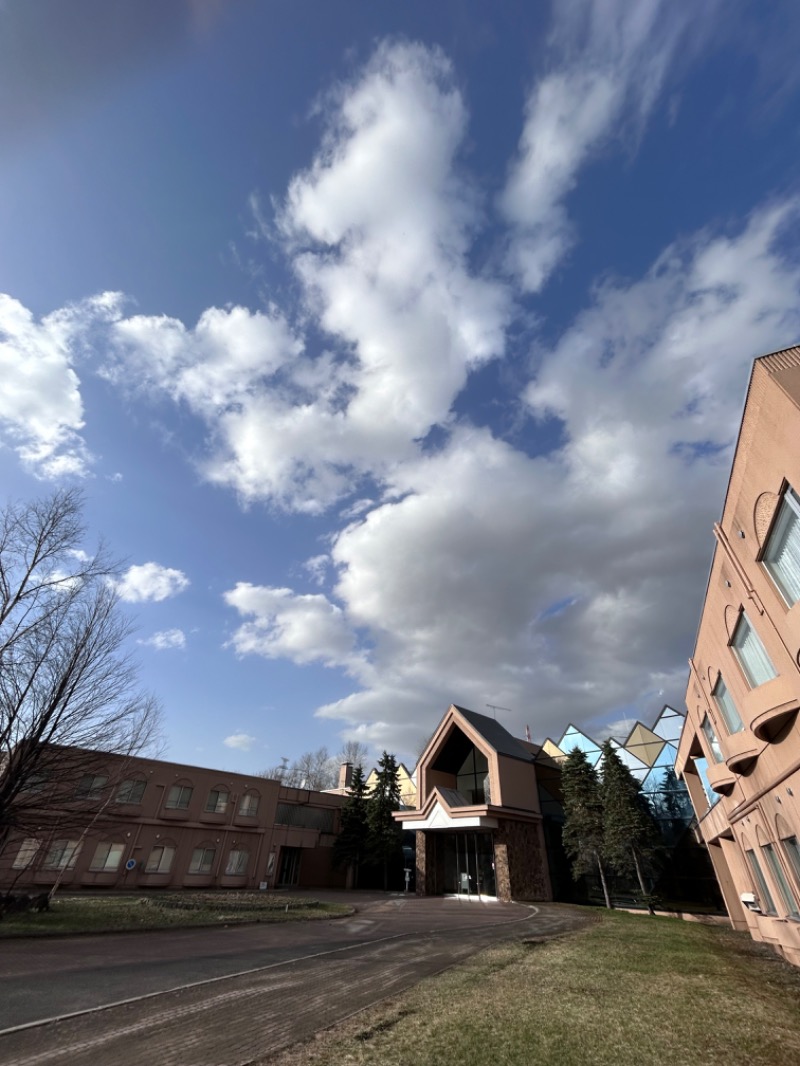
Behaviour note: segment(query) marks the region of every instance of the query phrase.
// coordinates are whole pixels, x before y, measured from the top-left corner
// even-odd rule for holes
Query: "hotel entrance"
[[[467,896],[487,896],[496,897],[496,885],[493,835],[491,830],[485,831],[458,831],[441,834],[437,843],[443,848],[444,886],[445,893]]]

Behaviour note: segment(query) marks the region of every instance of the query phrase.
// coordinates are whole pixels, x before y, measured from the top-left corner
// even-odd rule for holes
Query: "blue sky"
[[[503,724],[540,740],[574,722],[597,734],[681,701],[751,360],[800,337],[798,69],[800,14],[791,2],[676,4],[661,0],[559,0],[559,4],[503,2],[234,4],[147,0],[0,0],[0,478],[4,498],[30,499],[64,483],[84,486],[91,543],[101,534],[126,564],[119,595],[135,619],[143,682],[164,702],[170,759],[253,771],[311,748],[355,738],[410,760],[450,702],[508,707]]]

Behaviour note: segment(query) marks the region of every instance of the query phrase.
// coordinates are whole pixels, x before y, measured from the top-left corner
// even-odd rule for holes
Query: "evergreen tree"
[[[576,881],[581,875],[597,870],[601,882],[606,906],[612,908],[607,883],[604,856],[603,806],[599,780],[586,755],[576,747],[562,764],[561,782],[565,820],[562,837],[565,850],[571,859],[573,876]]]
[[[660,842],[660,835],[647,799],[642,793],[640,784],[623,762],[609,740],[602,745],[603,756],[601,792],[603,819],[603,852],[609,864],[615,872],[623,875],[635,872],[643,897],[648,895],[644,874],[644,864],[656,851]]]
[[[377,768],[376,781],[368,801],[367,817],[369,830],[368,843],[371,858],[383,867],[383,886],[385,891],[388,887],[388,871],[389,861],[402,851],[402,830],[400,824],[392,817],[392,813],[400,808],[400,790],[398,766],[395,757],[384,751]]]
[[[357,765],[353,771],[349,795],[341,810],[340,832],[335,841],[333,851],[333,859],[336,866],[347,865],[352,871],[352,888],[358,888],[359,868],[367,853],[369,832],[368,815],[369,802],[366,782],[361,765]]]

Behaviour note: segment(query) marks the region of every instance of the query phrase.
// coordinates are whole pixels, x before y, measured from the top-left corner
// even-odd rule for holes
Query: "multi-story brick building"
[[[714,528],[716,543],[687,689],[687,719],[679,745],[675,769],[686,781],[733,925],[749,932],[755,939],[771,943],[790,960],[800,965],[800,729],[797,716],[800,702],[800,346],[758,358],[753,365],[740,433],[721,520]]]
[[[237,888],[344,885],[344,873],[333,869],[332,852],[343,796],[280,785],[278,781],[161,761],[65,748],[47,762],[65,769],[30,782],[25,830],[12,834],[0,856],[0,886],[44,890],[57,883],[66,888]],[[71,764],[80,768],[75,774],[68,771]]]

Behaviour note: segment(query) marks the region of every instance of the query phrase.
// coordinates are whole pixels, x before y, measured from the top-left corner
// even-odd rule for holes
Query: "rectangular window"
[[[761,909],[764,913],[771,914],[776,914],[776,908],[757,858],[753,850],[747,850],[746,854],[758,891],[758,895]]]
[[[731,646],[741,666],[750,687],[754,688],[776,677],[777,673],[758,635],[747,618],[746,614],[742,613],[733,635]]]
[[[724,720],[729,733],[733,734],[743,729],[743,723],[731,696],[721,676],[720,676],[712,692]]]
[[[49,870],[70,870],[74,868],[79,853],[81,849],[81,841],[62,839],[53,842],[48,851],[43,864],[43,868]]]
[[[24,784],[24,791],[30,793],[37,793],[43,791],[49,782],[50,776],[48,771],[32,773],[27,779]]]
[[[715,762],[719,763],[723,761],[723,755],[719,745],[718,739],[708,716],[704,716],[702,723],[702,729],[704,733],[714,760]]]
[[[107,775],[100,775],[84,774],[80,780],[76,790],[76,796],[80,798],[96,798],[102,791],[108,780]]]
[[[778,856],[772,844],[762,845],[762,850],[767,860],[767,864],[777,885],[787,914],[793,917],[800,916],[797,900],[789,885]]]
[[[800,500],[792,489],[788,488],[781,502],[775,523],[767,543],[763,557],[765,567],[790,607],[800,600]]]
[[[197,847],[193,852],[188,872],[191,874],[206,874],[211,873],[215,854],[215,849],[211,848]]]
[[[154,873],[165,874],[170,872],[176,851],[175,847],[171,845],[156,845],[150,852],[145,869],[145,873]]]
[[[168,809],[175,809],[184,810],[188,808],[192,797],[193,789],[191,786],[174,785],[170,789],[165,806]]]
[[[239,815],[245,817],[252,817],[257,814],[259,802],[259,797],[251,792],[242,796],[238,811]]]
[[[106,843],[101,842],[97,846],[89,868],[90,872],[112,872],[117,871],[125,849],[125,844]]]
[[[784,851],[797,881],[800,885],[800,844],[796,836],[790,836],[782,840]]]
[[[12,865],[13,869],[18,870],[27,869],[33,862],[40,846],[40,841],[35,838],[26,838],[22,843],[15,859]]]
[[[249,857],[248,851],[244,849],[235,849],[230,852],[225,872],[229,876],[242,876],[246,874]]]
[[[329,808],[316,808],[305,805],[298,805],[286,803],[279,803],[276,812],[276,824],[305,828],[315,829],[325,833],[333,833],[333,810]]]
[[[115,803],[121,804],[140,805],[143,797],[146,786],[146,781],[132,779],[123,781],[119,786],[115,798]]]
[[[229,794],[227,790],[219,790],[215,789],[210,791],[208,799],[205,808],[205,812],[221,814],[225,812],[227,805]]]

